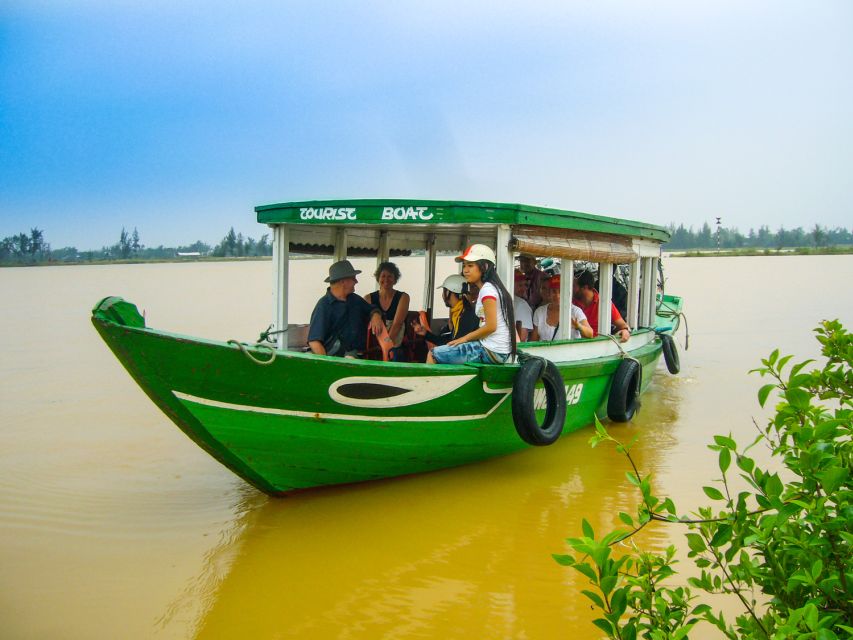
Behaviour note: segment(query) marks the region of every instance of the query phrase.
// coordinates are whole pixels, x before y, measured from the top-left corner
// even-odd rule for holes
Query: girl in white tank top
[[[480,326],[475,330],[450,342],[446,345],[434,348],[427,361],[439,363],[456,364],[468,362],[480,362],[488,364],[502,364],[515,358],[516,351],[515,326],[512,298],[496,273],[494,252],[484,245],[475,244],[467,248],[463,255],[456,258],[456,262],[463,262],[463,276],[470,285],[476,285],[479,289],[475,311],[480,320]]]

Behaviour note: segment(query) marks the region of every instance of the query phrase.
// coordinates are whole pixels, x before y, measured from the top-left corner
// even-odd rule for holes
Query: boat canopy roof
[[[666,228],[636,221],[572,211],[518,204],[479,202],[393,199],[359,199],[355,200],[320,200],[255,206],[258,223],[289,226],[290,250],[308,253],[330,253],[338,240],[337,234],[345,228],[349,255],[376,255],[384,241],[390,255],[399,255],[423,248],[427,235],[434,240],[436,250],[458,250],[469,244],[479,242],[494,246],[498,227],[507,226],[511,229],[510,249],[536,255],[614,262],[631,262],[640,253],[638,245],[658,248],[660,244],[669,240],[670,235]]]

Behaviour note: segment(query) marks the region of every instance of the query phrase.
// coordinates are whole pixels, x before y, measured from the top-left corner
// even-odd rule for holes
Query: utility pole
[[[716,217],[716,235],[717,253],[719,254],[720,250],[720,246],[721,224],[721,217]]]

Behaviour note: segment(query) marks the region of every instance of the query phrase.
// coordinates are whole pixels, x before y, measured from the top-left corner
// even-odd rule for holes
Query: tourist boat
[[[678,356],[671,335],[680,325],[682,299],[659,293],[658,268],[662,244],[670,238],[665,228],[627,220],[525,205],[470,202],[384,200],[294,202],[255,207],[258,222],[269,225],[273,231],[274,307],[269,345],[210,341],[147,327],[135,305],[118,297],[106,297],[93,308],[92,323],[121,363],[152,400],[192,440],[240,477],[271,496],[299,490],[430,471],[494,457],[553,442],[558,436],[591,424],[596,416],[625,422],[633,416],[639,393],[647,387],[663,353],[670,371],[678,371]],[[629,270],[627,320],[633,332],[625,344],[609,336],[521,344],[519,362],[501,365],[435,365],[335,358],[305,352],[306,327],[288,323],[288,281],[290,252],[323,254],[339,260],[349,256],[376,256],[379,262],[393,256],[423,253],[425,262],[424,301],[432,304],[437,253],[456,255],[473,242],[496,248],[497,270],[504,283],[513,282],[515,254],[524,253],[562,263],[561,300],[570,301],[574,260],[599,263],[600,327],[611,326],[603,310],[610,308],[613,267]],[[563,304],[560,327],[570,326],[568,305]]]

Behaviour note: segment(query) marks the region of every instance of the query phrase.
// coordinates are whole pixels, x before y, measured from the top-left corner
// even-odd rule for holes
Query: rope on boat
[[[261,344],[256,344],[253,348],[257,350],[268,350],[270,354],[270,358],[267,360],[262,360],[257,358],[250,352],[245,344],[232,339],[227,341],[228,344],[234,344],[243,352],[245,356],[253,362],[259,365],[264,366],[272,364],[276,357],[276,351],[272,347]]]
[[[614,335],[608,334],[598,334],[603,335],[612,341],[613,341],[619,350],[622,358],[626,358],[636,360],[636,359],[628,355],[622,346],[620,342]]]
[[[622,359],[631,360],[637,363],[640,367],[640,371],[642,372],[642,365],[638,359],[628,354],[623,347],[621,343],[614,335],[610,334],[605,334],[607,338],[614,342],[620,352],[620,356]]]
[[[685,331],[685,339],[684,346],[685,352],[689,347],[689,329],[686,316],[685,314],[667,305],[662,300],[656,312],[656,314],[664,318],[672,318],[676,317],[684,321]]]
[[[273,330],[274,324],[270,324],[267,329],[261,332],[257,341],[257,343],[270,342],[275,342],[272,340],[270,340],[270,336],[273,336],[278,334],[285,333],[284,329],[277,330]]]

